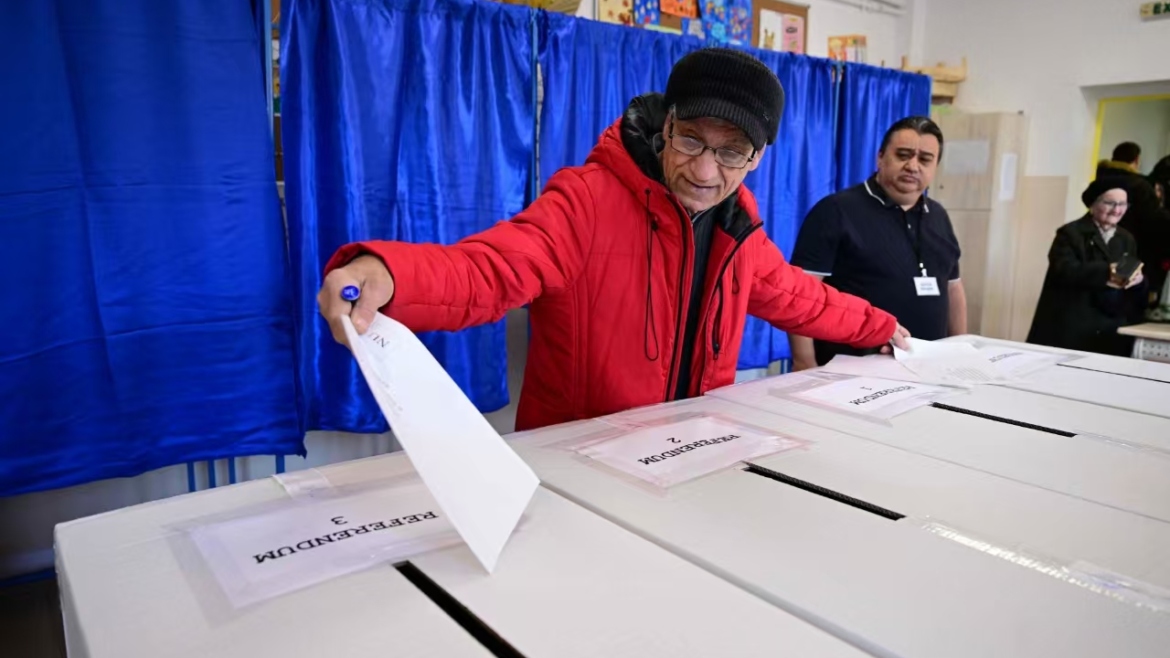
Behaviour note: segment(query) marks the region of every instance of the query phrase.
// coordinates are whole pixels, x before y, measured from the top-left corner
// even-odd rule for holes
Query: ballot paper
[[[734,465],[747,459],[807,445],[805,441],[763,433],[714,418],[704,416],[673,423],[640,428],[617,437],[591,443],[577,448],[577,452],[607,466],[661,488],[668,488]]]
[[[236,518],[196,525],[187,532],[232,606],[239,608],[300,589],[380,563],[403,560],[423,552],[458,544],[461,539],[420,481],[412,486],[397,486],[337,497],[286,499],[283,504]]]
[[[908,338],[910,350],[904,350],[894,347],[894,354],[896,361],[925,380],[934,383],[969,385],[993,383],[1000,379],[999,373],[985,357],[972,345],[960,342],[930,341]]]
[[[348,317],[342,317],[347,340],[376,401],[415,468],[441,508],[485,569],[490,573],[539,484],[538,478],[484,418],[409,328],[378,313],[365,335],[358,335]]]
[[[866,377],[855,377],[790,393],[793,398],[838,410],[878,419],[886,420],[919,407],[928,405],[937,398],[949,393],[945,388],[918,383]]]
[[[859,377],[873,377],[901,381],[910,381],[924,383],[920,377],[890,356],[884,355],[873,355],[864,357],[847,355],[836,355],[830,362],[818,369],[822,372]]]
[[[1003,380],[1019,379],[1054,365],[1066,359],[1065,355],[1000,346],[989,345],[981,347],[978,351],[981,357],[989,362]]]

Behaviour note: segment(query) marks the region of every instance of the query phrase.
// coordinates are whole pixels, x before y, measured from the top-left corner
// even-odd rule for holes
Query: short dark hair
[[[1123,142],[1117,146],[1113,151],[1112,160],[1116,162],[1133,163],[1139,160],[1141,153],[1141,148],[1137,143],[1131,142]]]
[[[884,153],[894,134],[902,130],[912,130],[921,135],[932,135],[938,140],[940,149],[938,157],[941,161],[944,142],[943,134],[940,127],[930,117],[920,116],[910,116],[895,122],[886,132],[880,145],[879,154]]]

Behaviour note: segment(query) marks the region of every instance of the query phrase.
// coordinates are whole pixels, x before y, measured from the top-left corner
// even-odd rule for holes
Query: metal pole
[[[271,0],[261,0],[262,8],[261,43],[263,51],[265,90],[267,113],[269,120],[270,139],[274,134],[274,107],[272,43],[271,32],[272,17],[271,12]]]

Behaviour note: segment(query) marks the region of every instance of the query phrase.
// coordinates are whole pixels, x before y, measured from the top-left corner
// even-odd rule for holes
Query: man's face
[[[661,157],[666,185],[677,197],[688,212],[694,214],[716,206],[736,190],[749,172],[755,170],[764,152],[763,148],[742,168],[737,169],[719,164],[713,151],[705,149],[697,155],[688,155],[682,151],[699,144],[718,150],[724,150],[724,156],[737,154],[751,157],[753,148],[746,135],[736,126],[718,119],[709,118],[681,121],[669,116],[662,134],[667,145]],[[672,144],[671,125],[676,143]]]
[[[878,181],[891,199],[900,205],[907,206],[917,203],[922,194],[931,184],[937,170],[940,145],[936,137],[928,134],[918,134],[914,129],[905,129],[894,133],[884,151],[879,154],[878,163]]]
[[[1127,192],[1122,189],[1112,189],[1100,196],[1090,209],[1092,217],[1098,224],[1106,226],[1116,226],[1127,210]]]

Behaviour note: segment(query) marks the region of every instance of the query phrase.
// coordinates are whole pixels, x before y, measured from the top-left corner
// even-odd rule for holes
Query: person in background
[[[1155,191],[1155,196],[1159,202],[1160,206],[1165,209],[1170,209],[1170,154],[1160,160],[1154,167],[1148,177],[1148,180]]]
[[[886,131],[877,156],[877,171],[868,181],[822,199],[809,213],[800,230],[791,263],[840,290],[858,296],[895,315],[915,337],[930,341],[967,332],[967,304],[959,273],[960,248],[944,206],[926,196],[943,153],[944,137],[938,125],[927,117],[909,117],[897,122]],[[870,352],[829,340],[819,340],[798,331],[790,335],[795,371],[826,364],[837,354],[861,355]]]
[[[1085,216],[1058,229],[1048,255],[1049,265],[1027,342],[1055,347],[1122,356],[1127,356],[1132,342],[1116,332],[1126,319],[1126,292],[1143,282],[1141,266],[1125,279],[1117,274],[1117,267],[1126,257],[1135,255],[1136,245],[1133,236],[1118,225],[1128,208],[1128,190],[1122,186],[1123,179],[1115,177],[1097,179],[1082,193],[1082,200],[1089,209]]]
[[[1123,142],[1114,148],[1111,160],[1101,160],[1097,165],[1096,177],[1099,178],[1120,173],[1128,175],[1140,175],[1141,147],[1135,142]]]
[[[905,331],[892,316],[859,299],[839,292],[790,266],[763,230],[755,198],[742,183],[777,139],[785,94],[775,74],[750,54],[712,47],[685,55],[672,69],[664,93],[634,97],[622,117],[606,130],[583,166],[566,168],[553,175],[541,195],[520,215],[451,246],[374,241],[344,246],[330,260],[317,302],[337,341],[345,342],[341,319],[349,315],[358,331],[365,333],[379,310],[415,331],[456,330],[498,320],[508,311],[530,303],[531,341],[515,428],[521,430],[622,411],[637,406],[690,397],[733,382],[747,313],[756,315],[780,328],[862,347],[877,347],[892,340],[904,348]]]
[[[1114,179],[1127,190],[1129,206],[1118,226],[1129,232],[1136,242],[1136,256],[1149,267],[1145,273],[1146,279],[1141,288],[1127,298],[1128,305],[1127,322],[1140,322],[1150,307],[1156,307],[1165,278],[1162,264],[1170,258],[1170,221],[1151,179],[1140,175],[1141,147],[1134,142],[1125,142],[1114,148],[1112,160],[1103,160],[1097,166],[1097,180]]]
[[[1167,278],[1170,274],[1170,155],[1157,162],[1146,179],[1153,192],[1153,199],[1150,203],[1151,208],[1146,211],[1150,217],[1145,226],[1140,228],[1127,226],[1125,217],[1121,225],[1135,234],[1139,256],[1146,265],[1144,272],[1148,285],[1148,306],[1153,309],[1166,306],[1170,301],[1164,298]]]

